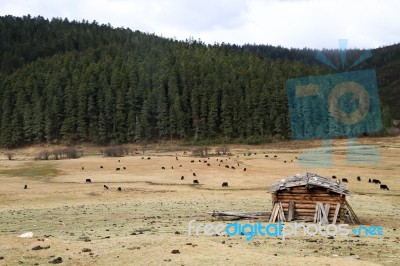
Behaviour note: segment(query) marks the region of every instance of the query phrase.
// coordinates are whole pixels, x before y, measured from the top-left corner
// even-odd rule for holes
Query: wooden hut
[[[272,193],[272,199],[273,207],[270,218],[270,222],[281,221],[308,221],[326,224],[330,223],[345,222],[348,220],[354,224],[360,222],[345,198],[350,194],[342,182],[326,178],[313,173],[307,172],[306,173],[293,175],[272,185],[269,191]]]

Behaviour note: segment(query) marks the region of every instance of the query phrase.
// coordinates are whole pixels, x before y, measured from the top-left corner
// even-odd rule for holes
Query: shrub
[[[47,160],[49,159],[49,155],[50,155],[49,151],[45,150],[41,151],[40,151],[35,158],[35,160]]]
[[[124,156],[129,154],[129,148],[125,146],[111,146],[113,147],[108,147],[102,150],[101,151],[102,154],[107,157],[119,157]]]
[[[35,160],[47,160],[52,159],[56,160],[63,159],[74,159],[78,158],[82,156],[82,153],[77,150],[77,149],[73,147],[68,147],[70,148],[55,149],[50,152],[46,150],[40,151],[35,158]]]
[[[196,147],[192,149],[192,155],[195,156],[205,157],[208,156],[209,150],[210,150],[209,147],[205,146],[201,146],[203,147]]]
[[[8,160],[12,160],[14,156],[14,153],[10,152],[8,152],[5,154],[8,159]]]

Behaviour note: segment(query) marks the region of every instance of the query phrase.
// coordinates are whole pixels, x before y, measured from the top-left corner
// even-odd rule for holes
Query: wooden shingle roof
[[[309,188],[316,187],[320,187],[325,188],[333,192],[345,195],[349,195],[350,194],[348,190],[346,190],[345,185],[341,182],[339,180],[337,181],[320,176],[316,173],[306,172],[307,173],[297,174],[293,176],[290,176],[274,184],[270,187],[269,192],[275,193],[275,192],[293,187],[306,186]]]

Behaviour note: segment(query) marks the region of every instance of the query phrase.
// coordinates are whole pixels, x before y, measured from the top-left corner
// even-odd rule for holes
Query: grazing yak
[[[246,171],[248,169],[246,168],[245,167],[243,171]]]
[[[372,182],[376,184],[381,184],[381,181],[377,179],[372,179]]]
[[[359,176],[357,176],[357,181],[361,181],[361,177]]]
[[[126,167],[123,167],[123,170],[126,170]]]
[[[100,166],[101,169],[103,169],[103,166]]]
[[[342,182],[347,183],[348,183],[348,179],[346,178],[342,178]]]
[[[91,183],[91,179],[86,179],[85,183],[86,182],[87,183]]]
[[[197,180],[193,180],[193,184],[199,184],[199,181]]]
[[[380,189],[384,189],[389,190],[388,186],[384,184],[381,184],[380,187]]]
[[[106,185],[104,185],[104,189],[107,190],[110,188]]]
[[[332,177],[332,179],[336,179],[337,178],[334,174]]]
[[[181,180],[184,180],[184,176],[181,176]]]
[[[222,187],[228,187],[228,182],[223,182],[222,185]]]
[[[120,168],[116,168],[116,171],[120,171]]]
[[[118,187],[118,191],[122,191],[122,188],[120,187]]]

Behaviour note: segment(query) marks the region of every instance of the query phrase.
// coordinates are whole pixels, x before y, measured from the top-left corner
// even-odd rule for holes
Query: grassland
[[[149,146],[143,154],[138,146],[139,154],[118,158],[105,158],[100,155],[97,147],[87,147],[87,156],[75,160],[35,161],[31,159],[40,148],[32,147],[15,151],[15,160],[0,159],[0,258],[0,265],[23,265],[45,264],[57,257],[62,257],[64,265],[400,265],[400,203],[399,172],[400,138],[360,139],[360,143],[377,146],[381,154],[380,162],[365,164],[352,164],[347,161],[345,140],[334,140],[332,164],[329,168],[303,168],[296,159],[306,150],[319,148],[320,142],[283,142],[260,146],[230,146],[231,155],[203,158],[193,157],[183,152],[190,147]],[[221,223],[205,213],[215,210],[226,211],[258,211],[271,209],[271,197],[267,190],[271,184],[287,176],[305,171],[313,171],[328,177],[333,175],[350,179],[347,187],[352,193],[348,200],[364,225],[381,225],[384,229],[384,236],[370,237],[338,236],[331,239],[322,236],[314,237],[290,237],[284,241],[279,238],[257,236],[251,241],[246,241],[244,237],[210,236],[188,236],[187,223],[193,219],[203,223]],[[391,189],[381,191],[377,185],[368,183],[368,178],[378,178]],[[22,239],[16,236],[26,232],[34,232],[34,238]],[[31,250],[38,245],[51,248],[39,250]],[[192,186],[193,179],[199,179],[200,185]],[[229,182],[229,188],[221,188],[222,182]],[[171,254],[172,249],[178,249],[180,254]],[[236,169],[227,169],[224,165],[235,166]],[[356,176],[361,176],[361,183],[356,180]],[[109,190],[104,190],[103,185],[108,185]],[[92,179],[91,183],[84,182],[88,178]],[[82,252],[87,247],[91,252]],[[29,189],[22,189],[26,183]]]

